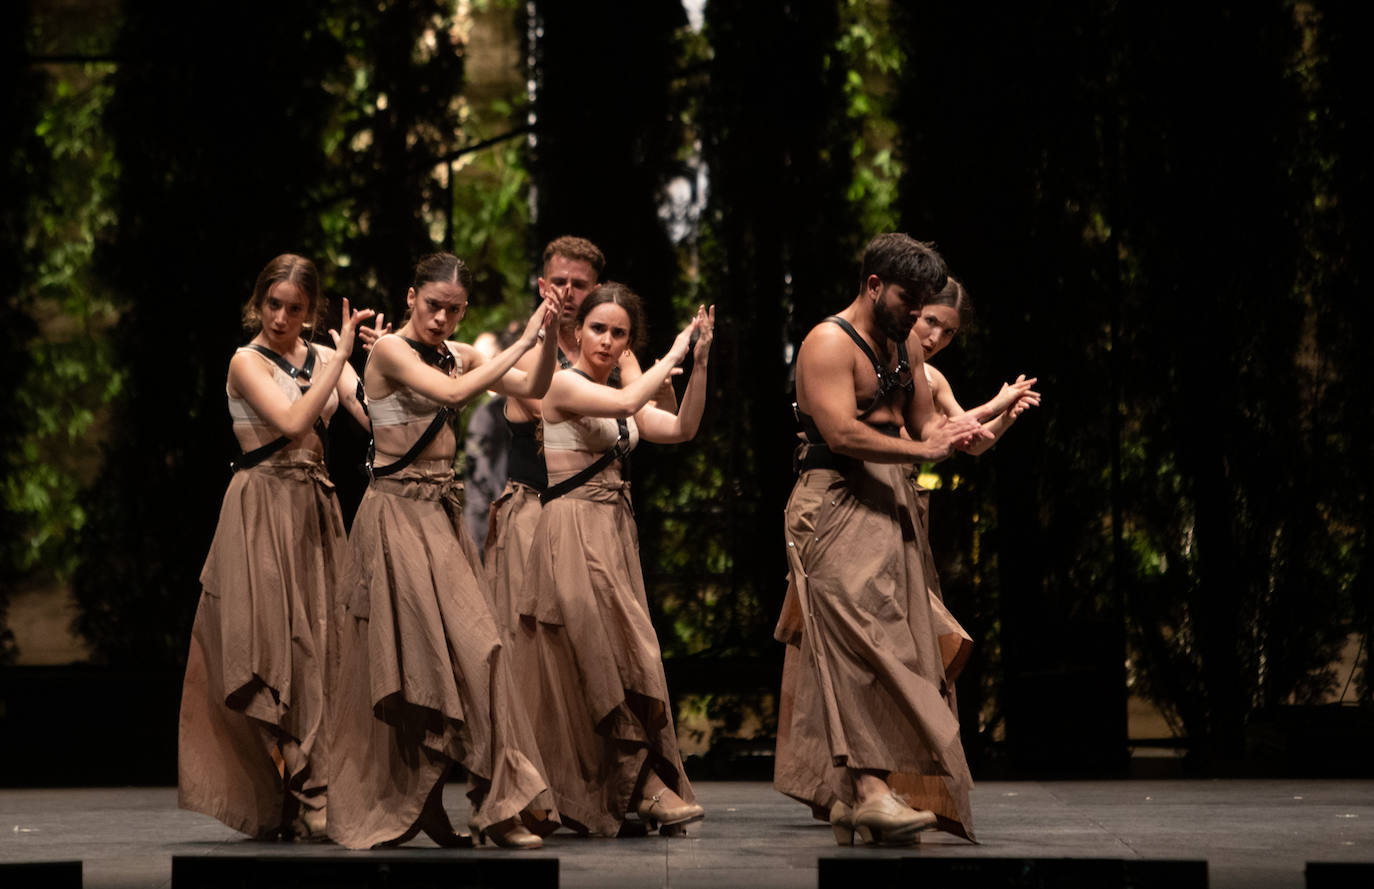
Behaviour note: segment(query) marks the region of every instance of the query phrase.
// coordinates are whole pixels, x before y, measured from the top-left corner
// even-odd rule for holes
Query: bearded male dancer
[[[986,436],[974,414],[948,420],[934,409],[919,349],[909,353],[906,342],[924,303],[945,285],[946,263],[930,245],[895,232],[876,236],[865,249],[858,294],[848,307],[814,327],[800,346],[796,373],[797,409],[804,441],[797,453],[798,478],[784,514],[790,585],[775,636],[787,644],[774,787],[828,815],[839,844],[851,844],[856,830],[868,844],[914,844],[918,831],[933,826],[972,839],[968,793],[972,782],[961,745],[953,691],[943,655],[968,638],[941,603],[921,551],[917,489],[909,480],[921,462],[940,460]]]

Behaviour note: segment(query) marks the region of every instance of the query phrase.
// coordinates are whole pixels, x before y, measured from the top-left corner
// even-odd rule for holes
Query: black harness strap
[[[897,366],[889,371],[879,360],[870,346],[848,321],[838,316],[828,316],[824,321],[836,324],[851,338],[871,362],[877,376],[877,389],[868,407],[860,412],[857,418],[862,419],[874,411],[889,394],[899,389],[910,393],[914,391],[914,384],[909,363],[909,356],[904,341],[897,344]]]
[[[621,369],[618,364],[612,370],[606,383],[614,388],[622,388]],[[557,351],[557,361],[559,369],[564,370],[574,370],[573,363],[562,350],[560,346]],[[579,371],[584,377],[586,374]]]
[[[413,463],[447,423],[454,412],[452,408],[446,405],[440,408],[429,425],[403,456],[391,463],[380,467],[374,466],[375,452],[375,439],[369,443],[368,458],[364,469],[372,478],[388,476],[400,471]],[[447,374],[456,366],[456,360],[446,345],[440,345],[441,354],[432,347],[406,337],[401,337],[417,354],[424,363]]]
[[[403,336],[399,337],[408,344],[417,354],[425,364],[434,367],[448,375],[456,367],[456,360],[451,350],[444,344],[434,347],[410,338]]]
[[[587,482],[617,459],[624,459],[629,453],[627,443],[629,439],[628,421],[624,418],[617,418],[618,436],[616,444],[604,451],[597,460],[566,480],[547,488],[540,493],[541,506],[573,490]],[[586,373],[576,368],[571,368],[572,371],[590,380]]]
[[[871,347],[848,321],[838,316],[829,316],[823,320],[837,325],[850,337],[872,364],[877,378],[877,389],[869,405],[858,414],[857,419],[864,420],[894,391],[903,390],[910,393],[915,390],[905,343],[897,343],[897,366],[889,371],[878,359]],[[794,401],[792,406],[806,443],[794,456],[794,470],[800,472],[808,469],[823,468],[845,471],[860,461],[834,453],[825,442],[811,416],[800,410],[799,405]],[[886,435],[895,436],[900,433],[896,424],[882,424],[872,427]]]
[[[284,435],[264,445],[243,453],[230,464],[231,473],[257,466],[269,457],[283,449],[291,440]]]
[[[307,343],[307,356],[303,366],[298,368],[291,364],[282,356],[269,348],[256,344],[249,344],[249,348],[269,359],[289,377],[297,383],[302,393],[309,390],[316,359],[316,354],[313,345]],[[231,472],[252,468],[286,447],[292,440],[286,436],[281,436],[276,439],[250,451],[244,452],[230,464]],[[317,416],[313,425],[314,430],[321,440],[324,453],[324,459],[327,464],[329,446],[326,427],[321,416]]]
[[[298,368],[291,364],[282,356],[269,348],[251,342],[248,347],[267,358],[283,371],[287,376],[294,380],[302,378],[306,388],[310,383],[316,361],[316,354],[313,346],[307,342],[307,356],[302,367]]]

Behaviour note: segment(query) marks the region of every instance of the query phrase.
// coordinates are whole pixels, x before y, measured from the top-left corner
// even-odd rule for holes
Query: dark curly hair
[[[556,256],[562,256],[570,260],[583,261],[590,265],[599,279],[605,268],[605,257],[601,250],[592,242],[584,238],[567,235],[552,240],[545,248],[543,255],[543,267],[546,271],[550,262]]]
[[[931,243],[918,241],[903,233],[886,233],[876,236],[866,247],[862,263],[859,290],[863,290],[870,275],[877,275],[884,283],[900,285],[923,304],[945,286],[948,272],[945,262]]]

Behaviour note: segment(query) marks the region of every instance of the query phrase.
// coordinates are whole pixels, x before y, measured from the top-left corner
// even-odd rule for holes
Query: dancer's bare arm
[[[697,339],[694,347],[694,366],[680,407],[675,414],[652,402],[639,410],[634,416],[642,438],[659,443],[675,443],[690,440],[697,432],[704,409],[710,348],[713,338],[715,316],[713,306],[708,310],[701,306],[694,322],[697,332]]]
[[[960,438],[969,435],[968,426],[978,427],[973,420],[958,424],[933,424],[929,430],[911,427],[921,431],[921,439],[887,436],[857,418],[855,350],[852,339],[837,325],[820,324],[808,335],[800,348],[797,370],[799,405],[813,420],[827,445],[836,453],[862,460],[883,463],[909,463],[945,459]],[[925,412],[914,415],[908,408],[908,424],[917,419],[924,422],[934,411],[918,367],[916,378],[918,395],[924,390]]]

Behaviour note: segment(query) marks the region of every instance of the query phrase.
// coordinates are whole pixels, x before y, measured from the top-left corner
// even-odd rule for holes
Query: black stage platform
[[[1206,860],[1212,889],[1303,888],[1306,862],[1374,862],[1374,781],[1292,780],[985,782],[975,788],[973,800],[977,846],[940,834],[926,834],[920,846],[906,850],[844,849],[834,846],[828,826],[810,820],[807,810],[760,783],[704,782],[695,785],[709,816],[686,839],[586,840],[557,833],[539,853],[513,853],[491,849],[441,851],[424,839],[388,852],[347,852],[331,845],[269,844],[247,841],[208,817],[177,810],[172,788],[0,790],[0,862],[83,860],[86,888],[171,886],[173,856],[328,856],[354,860],[369,856],[416,856],[429,861],[452,856],[494,861],[509,858],[557,857],[561,887],[817,887],[820,857],[898,858],[1177,859]],[[445,797],[456,824],[466,823],[466,801],[461,788],[449,786]]]

